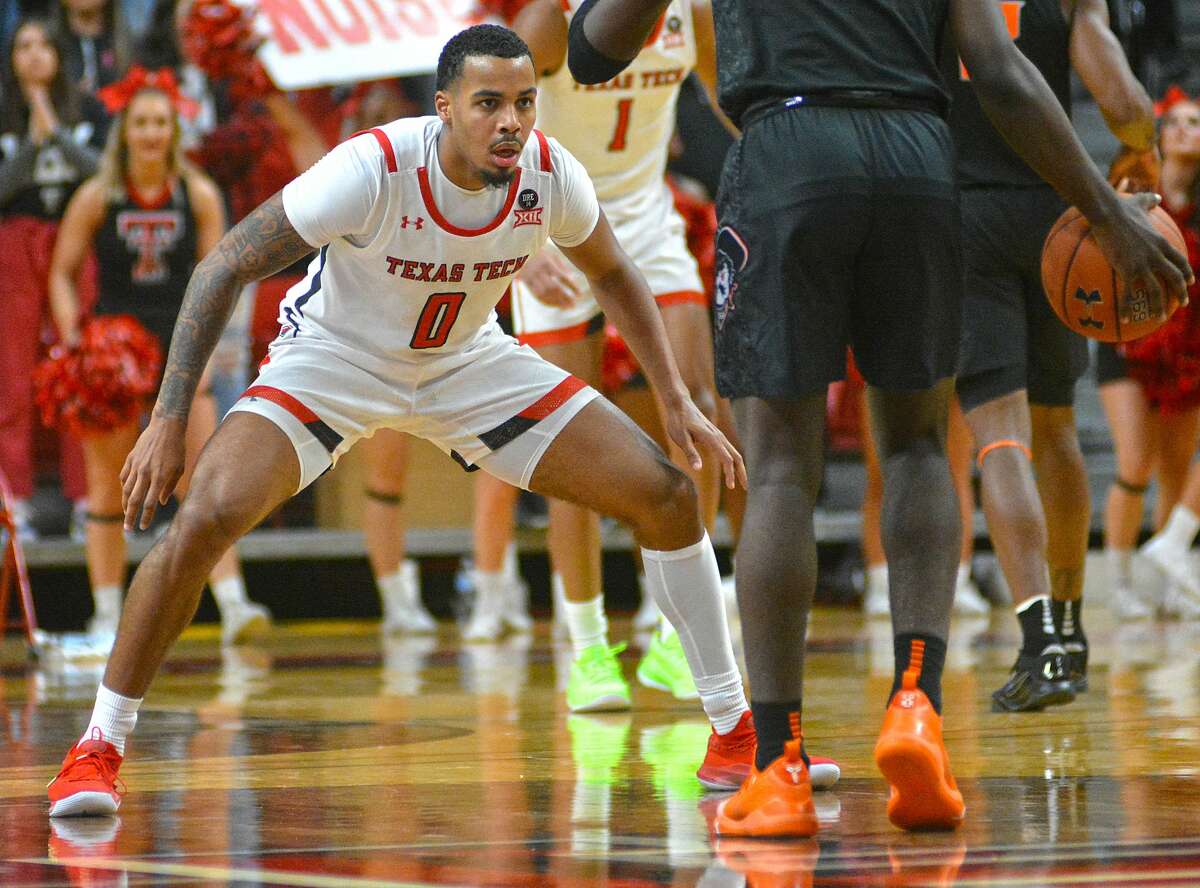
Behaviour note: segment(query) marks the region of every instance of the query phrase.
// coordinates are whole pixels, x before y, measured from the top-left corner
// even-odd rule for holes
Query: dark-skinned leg
[[[817,580],[817,557],[813,513],[821,483],[824,461],[825,393],[790,401],[738,398],[733,404],[735,419],[742,440],[749,481],[737,585],[748,679],[758,736],[757,767],[762,770],[783,753],[785,742],[792,740],[791,713],[801,714],[805,632]]]
[[[1087,688],[1088,645],[1082,622],[1084,572],[1090,532],[1091,503],[1089,486],[1072,407],[1030,404],[1033,436],[1034,469],[1047,526],[1047,560],[1055,623],[1067,653],[1068,673],[1077,694]]]
[[[1022,388],[969,408],[966,417],[980,451],[983,506],[993,544],[1013,596],[1015,610],[1022,634],[1022,645],[1009,681],[993,695],[994,708],[1006,711],[1034,711],[1073,699],[1067,672],[1066,654],[1053,620],[1050,577],[1046,556],[1047,542],[1046,520],[1031,464],[1032,426],[1026,390]],[[969,391],[970,380],[959,380],[960,392]]]

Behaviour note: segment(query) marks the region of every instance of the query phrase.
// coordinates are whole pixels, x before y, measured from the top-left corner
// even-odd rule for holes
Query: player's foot
[[[464,640],[472,642],[484,642],[497,640],[504,631],[503,611],[506,604],[506,590],[496,587],[492,584],[480,581],[477,576],[474,583],[476,595],[471,614],[462,632]]]
[[[262,636],[269,630],[271,623],[271,615],[264,606],[250,601],[245,601],[226,606],[221,612],[221,635],[222,645],[237,645]]]
[[[1164,595],[1163,606],[1163,612],[1165,617],[1186,621],[1193,621],[1200,620],[1200,602],[1177,584],[1173,582],[1168,585]]]
[[[1200,581],[1193,572],[1188,549],[1176,545],[1160,533],[1152,537],[1138,550],[1141,555],[1178,587],[1180,591],[1191,597],[1196,603],[1200,605]]]
[[[942,718],[934,709],[925,693],[917,687],[915,673],[905,672],[901,686],[890,702],[874,752],[876,764],[892,788],[886,811],[890,821],[897,827],[908,830],[954,829],[962,822],[965,807],[952,772],[942,737]]]
[[[86,628],[87,634],[98,638],[115,636],[118,627],[120,616],[120,611],[112,613],[98,611],[87,621]]]
[[[961,582],[957,583],[953,603],[953,612],[960,615],[969,616],[985,616],[990,614],[990,604],[982,595],[975,583],[968,576]]]
[[[660,632],[656,631],[636,671],[637,679],[642,685],[672,694],[676,699],[687,700],[698,699],[699,695],[688,665],[681,641],[677,633],[672,633],[669,638],[663,639]]]
[[[609,647],[605,644],[597,644],[589,647],[576,657],[571,666],[566,692],[569,711],[578,713],[628,710],[631,703],[629,687],[622,674],[618,656],[625,647],[624,643]]]
[[[706,756],[696,775],[701,784],[712,791],[732,791],[738,789],[750,774],[754,761],[757,738],[751,711],[747,710],[742,716],[735,728],[724,735],[718,734],[714,727],[709,734]],[[840,780],[840,767],[835,760],[819,756],[809,756],[809,774],[812,787],[817,790],[831,789]]]
[[[1061,645],[1048,645],[1039,656],[1018,656],[1006,684],[992,694],[992,710],[998,712],[1040,711],[1048,706],[1060,705],[1072,702],[1075,696],[1068,669],[1066,652]]]
[[[738,791],[719,806],[714,825],[719,836],[810,837],[818,832],[819,824],[813,801],[809,772],[801,756],[801,740],[795,739],[785,743],[784,753],[761,772],[752,766],[750,773]]]
[[[47,792],[50,803],[49,817],[102,816],[116,814],[126,789],[117,774],[123,758],[114,745],[106,741],[98,728],[94,728],[89,739],[79,742],[68,751],[59,773],[48,786]]]
[[[1132,621],[1153,619],[1157,609],[1157,603],[1154,597],[1150,592],[1132,584],[1114,584],[1110,603],[1114,616],[1121,621]]]
[[[425,607],[420,596],[419,570],[416,562],[410,559],[405,559],[400,566],[400,582],[383,591],[383,608],[384,612],[382,628],[385,633],[419,634],[431,634],[437,631],[437,621]]]
[[[529,632],[533,626],[533,621],[529,612],[529,586],[518,574],[506,578],[504,590],[504,605],[501,616],[504,622],[515,632]]]
[[[1086,642],[1068,641],[1063,644],[1066,655],[1066,672],[1072,691],[1076,694],[1080,694],[1088,690],[1088,680],[1087,671],[1089,655],[1089,650]]]

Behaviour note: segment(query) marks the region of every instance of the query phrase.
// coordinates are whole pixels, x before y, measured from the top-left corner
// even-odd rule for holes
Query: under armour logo
[[[1102,296],[1098,290],[1086,291],[1082,288],[1077,288],[1074,298],[1080,301],[1085,305],[1086,316],[1079,318],[1078,323],[1084,327],[1092,327],[1096,329],[1104,329],[1104,323],[1091,317],[1092,307],[1102,301]]]
[[[803,765],[787,765],[785,768],[792,780],[794,784],[799,784],[805,769]]]
[[[403,229],[407,229],[411,223],[415,229],[419,231],[422,230],[424,221],[423,217],[418,217],[414,220],[409,220],[411,219],[406,214],[402,218],[400,226]]]

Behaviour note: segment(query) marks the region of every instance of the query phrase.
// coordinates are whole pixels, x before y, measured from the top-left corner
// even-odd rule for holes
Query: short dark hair
[[[439,57],[436,78],[436,90],[448,90],[461,75],[466,58],[473,56],[486,56],[510,59],[524,56],[529,58],[532,65],[532,55],[525,41],[512,30],[495,24],[480,24],[468,28],[458,33],[446,43]]]

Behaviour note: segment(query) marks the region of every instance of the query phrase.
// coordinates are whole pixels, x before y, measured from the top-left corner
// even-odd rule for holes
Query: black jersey
[[[0,162],[10,162],[22,151],[33,150],[35,154],[26,176],[0,206],[0,216],[29,216],[49,220],[57,220],[61,218],[74,191],[94,170],[94,158],[92,169],[81,169],[68,151],[53,138],[33,149],[26,136],[15,133],[0,134]],[[81,119],[77,123],[64,127],[61,137],[98,154],[103,148],[109,122],[102,105],[92,97],[84,97],[80,107]]]
[[[951,90],[952,102],[950,121],[958,156],[956,171],[960,184],[970,186],[1038,186],[1046,184],[1019,156],[993,127],[982,108],[969,81],[969,73],[962,64],[951,40],[947,40],[942,60],[943,75]],[[1060,0],[997,0],[1003,11],[1006,22],[1018,48],[1039,70],[1068,114],[1071,110],[1070,93],[1069,23],[1062,14]]]
[[[938,68],[941,39],[947,18],[949,0],[714,0],[720,105],[736,124],[752,105],[799,94],[851,90],[883,91],[944,105],[947,99]]]
[[[132,314],[160,339],[165,353],[191,272],[196,262],[197,228],[186,184],[176,179],[157,202],[149,205],[126,192],[119,201],[111,200],[94,242],[99,274],[99,295],[95,314]]]

